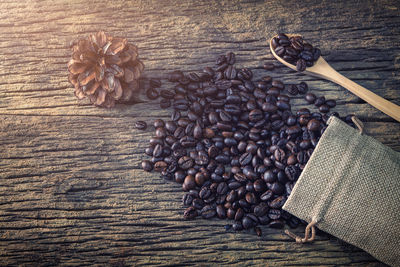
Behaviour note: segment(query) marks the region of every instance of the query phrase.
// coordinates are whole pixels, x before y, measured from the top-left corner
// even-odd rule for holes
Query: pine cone
[[[138,59],[138,48],[134,45],[127,42],[128,39],[111,37],[101,31],[87,38],[78,40],[72,44],[72,59],[68,62],[69,80],[75,87],[75,94],[78,99],[82,99],[88,97],[93,104],[98,106],[110,108],[114,106],[116,102],[135,102],[135,95],[139,90],[139,78],[144,68],[144,64]]]

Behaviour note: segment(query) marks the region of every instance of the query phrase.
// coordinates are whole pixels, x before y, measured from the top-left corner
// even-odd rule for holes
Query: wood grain
[[[134,129],[133,123],[140,119],[151,123],[156,117],[167,118],[170,111],[160,109],[156,100],[132,106],[120,105],[111,110],[97,108],[77,100],[67,79],[66,63],[70,57],[69,42],[101,29],[113,35],[124,36],[139,46],[140,55],[146,66],[145,77],[164,77],[171,70],[197,71],[213,63],[216,56],[231,51],[237,52],[238,65],[252,68],[256,79],[268,74],[287,83],[307,81],[312,92],[338,101],[337,111],[342,115],[353,113],[366,122],[367,133],[400,152],[400,125],[339,86],[291,71],[274,60],[267,46],[268,39],[278,31],[300,33],[321,48],[324,58],[338,71],[382,97],[399,104],[400,17],[398,1],[347,1],[341,4],[334,1],[284,1],[131,1],[6,1],[0,3],[0,192],[0,265],[39,266],[66,265],[106,265],[111,266],[138,265],[179,266],[198,265],[277,266],[321,265],[376,266],[383,265],[364,252],[322,234],[313,245],[296,245],[280,230],[264,228],[261,239],[251,232],[226,233],[223,226],[227,221],[198,219],[190,222],[182,220],[181,190],[179,185],[161,180],[156,174],[143,173],[139,168],[147,142],[152,134],[152,127],[143,132]],[[277,65],[275,72],[264,71],[261,67],[266,61]],[[293,110],[307,106],[300,96],[293,101]],[[165,81],[162,88],[170,88],[171,84]]]

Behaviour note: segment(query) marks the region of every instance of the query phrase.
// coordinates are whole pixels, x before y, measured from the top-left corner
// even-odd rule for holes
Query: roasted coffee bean
[[[211,194],[211,192],[209,188],[205,187],[204,187],[200,190],[199,195],[199,197],[204,200],[205,199],[209,198]]]
[[[320,129],[320,125],[321,125],[320,121],[319,121],[315,119],[311,119],[308,123],[307,125],[307,129],[310,131],[318,131]]]
[[[198,216],[197,210],[193,207],[191,206],[187,208],[184,213],[184,218],[185,220],[189,220],[193,219]]]
[[[235,231],[239,231],[243,230],[243,227],[241,222],[236,222],[232,224],[232,229]]]
[[[169,121],[165,123],[165,128],[169,133],[174,134],[178,127],[177,126],[175,122],[173,121]]]
[[[284,47],[283,46],[279,46],[275,48],[275,53],[280,57],[284,56],[284,55],[286,51]]]
[[[270,188],[270,189],[274,194],[278,194],[278,195],[283,193],[284,189],[284,186],[278,182],[273,182]]]
[[[194,176],[190,175],[187,175],[184,180],[183,185],[182,183],[182,187],[184,191],[188,191],[195,188],[196,186],[195,180]]]
[[[288,86],[287,90],[289,93],[290,94],[295,96],[296,95],[299,93],[297,85],[293,84],[292,84]]]
[[[310,104],[314,104],[316,100],[316,98],[315,94],[311,93],[307,93],[305,96],[305,100]]]
[[[171,82],[176,82],[180,80],[180,79],[184,77],[184,74],[180,71],[174,71],[170,73],[169,72],[168,79]]]
[[[270,71],[274,69],[275,65],[274,67],[274,64],[269,63],[266,63],[263,65],[263,69],[268,70]]]
[[[268,213],[269,208],[267,204],[263,202],[261,202],[261,203],[254,207],[254,214],[259,217],[263,216]]]
[[[221,219],[225,219],[227,216],[226,209],[221,205],[217,205],[216,210],[217,216]]]
[[[251,162],[252,158],[252,154],[248,152],[247,152],[243,154],[242,154],[239,159],[239,162],[241,166],[243,166],[247,165]]]
[[[324,96],[322,96],[317,98],[316,97],[315,103],[314,101],[315,106],[319,107],[320,106],[326,103],[324,102],[326,101]]]
[[[184,157],[179,158],[178,163],[179,167],[182,169],[186,170],[192,167],[194,162],[193,163],[193,159],[187,156],[182,156]]]
[[[144,121],[136,121],[134,125],[135,128],[139,130],[145,130],[147,127],[147,123]]]
[[[328,113],[330,110],[329,106],[327,104],[323,104],[319,106],[319,111],[323,113]]]
[[[175,181],[178,183],[183,183],[186,176],[185,177],[185,172],[181,170],[177,171],[174,174]]]
[[[254,224],[255,224],[253,220],[252,220],[247,216],[246,216],[242,218],[242,224],[244,229],[248,229],[254,226]]]
[[[162,172],[164,170],[168,167],[168,164],[166,162],[162,161],[157,161],[154,165],[154,171],[158,172]]]
[[[243,209],[242,208],[238,208],[235,214],[234,219],[235,221],[239,221],[243,218],[244,214],[245,214]]]
[[[297,59],[296,66],[296,70],[300,72],[301,72],[305,71],[307,66],[306,65],[306,61],[303,59],[299,59],[298,61]]]
[[[161,99],[160,102],[160,107],[163,109],[169,108],[171,105],[171,101],[168,99]]]
[[[302,94],[306,94],[308,90],[308,86],[305,82],[301,82],[298,86],[299,93]]]
[[[142,165],[142,169],[148,172],[151,172],[153,168],[153,164],[148,160],[143,160],[141,164]]]
[[[268,217],[272,220],[277,220],[281,218],[281,211],[278,209],[269,209],[268,213]]]
[[[279,89],[279,90],[283,90],[285,87],[282,81],[278,80],[273,80],[271,85],[273,86],[271,87],[275,87]]]
[[[166,126],[165,125],[165,124],[164,120],[160,119],[156,119],[153,124],[155,128],[162,127]]]
[[[192,203],[194,198],[192,194],[188,193],[189,194],[185,194],[182,199],[183,205],[186,206],[190,206]]]
[[[286,198],[283,196],[279,196],[269,203],[269,207],[273,209],[279,209],[283,206],[286,201]]]
[[[280,162],[284,162],[285,156],[286,156],[284,150],[279,148],[274,151],[274,156],[275,160]]]
[[[326,100],[325,104],[331,108],[334,108],[336,105],[336,101],[334,100]]]
[[[160,96],[159,92],[155,89],[153,88],[149,88],[148,90],[147,88],[146,94],[147,98],[151,99],[149,100],[154,100],[158,98]]]
[[[264,116],[262,111],[258,109],[253,109],[255,110],[250,111],[249,115],[249,119],[251,122],[255,122],[261,120],[263,117]]]

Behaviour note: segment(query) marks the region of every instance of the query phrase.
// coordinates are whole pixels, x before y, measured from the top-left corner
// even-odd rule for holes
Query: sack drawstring
[[[352,116],[351,118],[353,122],[358,128],[360,132],[361,136],[362,135],[364,130],[364,126],[362,122],[355,116]]]
[[[313,218],[311,222],[306,226],[305,230],[305,234],[304,238],[302,238],[299,236],[293,233],[288,230],[285,230],[285,233],[292,238],[295,239],[296,243],[301,243],[312,242],[315,238],[316,231],[315,226],[315,224],[318,222]],[[309,238],[310,231],[310,227],[311,229],[311,235]]]

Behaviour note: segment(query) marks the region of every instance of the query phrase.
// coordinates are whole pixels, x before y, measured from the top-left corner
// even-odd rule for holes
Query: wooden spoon
[[[340,85],[359,97],[387,115],[400,122],[400,106],[397,105],[379,96],[365,88],[352,81],[339,73],[335,70],[320,56],[318,60],[314,64],[312,67],[308,67],[301,73],[307,74],[321,78],[329,80]],[[275,36],[270,40],[270,49],[275,58],[279,60],[281,63],[294,70],[297,71],[296,66],[287,62],[277,55],[274,50],[272,46],[272,40]],[[295,34],[287,34],[288,37],[299,36]]]

